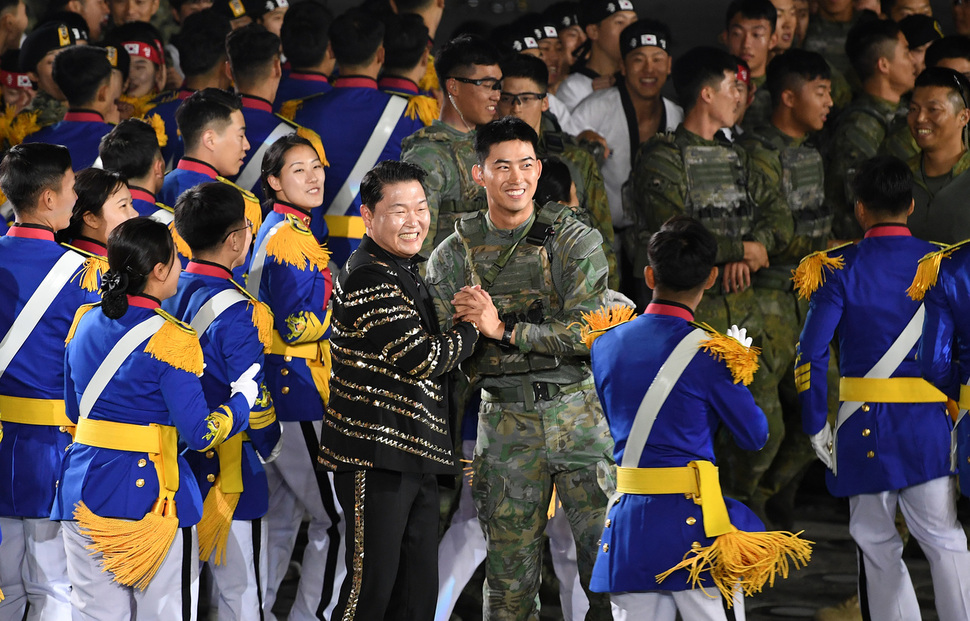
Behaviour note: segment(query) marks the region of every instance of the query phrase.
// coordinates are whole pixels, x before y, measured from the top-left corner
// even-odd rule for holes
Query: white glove
[[[730,329],[728,329],[726,335],[736,340],[744,346],[750,348],[752,342],[752,338],[747,336],[746,328],[740,328],[736,325],[732,325]]]
[[[632,308],[636,308],[636,304],[629,298],[622,293],[611,289],[607,289],[606,294],[606,306],[609,307],[615,305],[623,305]]]
[[[255,363],[240,375],[238,379],[230,384],[231,392],[230,398],[240,393],[246,397],[250,410],[255,403],[260,393],[259,386],[254,379],[260,369],[259,363]]]
[[[283,443],[282,433],[281,434],[280,438],[270,454],[270,455],[264,458],[262,455],[257,452],[257,456],[261,464],[268,464],[276,460],[282,451]],[[282,425],[278,420],[276,425],[279,425],[281,432],[282,432]]]
[[[829,470],[833,469],[834,462],[832,450],[833,444],[833,433],[830,425],[827,422],[818,433],[810,437],[810,442],[818,457]]]

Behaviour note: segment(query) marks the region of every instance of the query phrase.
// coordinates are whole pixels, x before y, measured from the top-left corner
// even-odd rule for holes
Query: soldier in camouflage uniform
[[[62,49],[76,44],[77,40],[73,29],[61,22],[48,22],[35,29],[22,43],[20,55],[20,71],[26,73],[37,86],[37,93],[30,105],[18,114],[23,115],[36,115],[35,121],[38,129],[52,125],[62,120],[67,111],[67,100],[54,82],[52,74],[53,59]]]
[[[726,17],[726,38],[728,51],[748,64],[751,83],[755,88],[752,101],[747,108],[742,124],[744,130],[749,131],[768,123],[771,115],[771,98],[764,89],[766,67],[770,50],[777,44],[778,35],[775,30],[777,22],[777,10],[769,0],[738,0],[730,4]]]
[[[719,457],[725,493],[741,500],[748,500],[777,449],[783,433],[781,409],[778,398],[776,374],[780,358],[772,331],[766,326],[763,307],[771,303],[762,290],[751,288],[751,275],[768,266],[770,258],[788,247],[793,232],[792,218],[784,198],[759,170],[752,168],[742,147],[725,145],[714,138],[718,128],[732,124],[740,105],[734,57],[716,48],[695,48],[675,62],[672,79],[679,98],[688,105],[684,122],[672,135],[657,136],[640,147],[625,196],[625,205],[635,217],[638,237],[642,244],[671,216],[685,214],[698,219],[714,234],[718,242],[717,263],[723,274],[723,281],[708,291],[696,312],[696,318],[723,332],[733,324],[746,327],[762,350],[762,364],[750,388],[769,421],[770,440],[760,453],[739,455],[733,451]]]
[[[827,148],[829,155],[826,171],[826,195],[835,207],[834,234],[843,239],[862,237],[862,231],[855,219],[853,201],[849,187],[856,166],[863,161],[876,155],[885,138],[903,121],[898,109],[902,95],[912,89],[914,81],[914,67],[905,38],[895,23],[888,20],[873,20],[860,23],[852,30],[846,48],[864,89],[841,114],[833,128],[831,140]]]
[[[859,20],[860,13],[853,10],[853,0],[825,0],[819,3],[818,12],[811,16],[805,37],[802,45],[803,49],[819,53],[844,76],[849,77],[853,68],[846,53],[846,42],[850,31]]]
[[[518,54],[501,63],[503,78],[503,88],[498,107],[500,117],[511,115],[526,121],[540,135],[536,153],[540,159],[551,155],[559,157],[569,169],[572,180],[575,185],[579,204],[578,216],[583,223],[596,229],[603,238],[602,248],[609,262],[610,272],[609,284],[611,289],[618,289],[619,281],[613,249],[614,235],[611,214],[602,175],[592,155],[580,146],[572,136],[561,131],[557,131],[543,114],[548,108],[547,92],[548,84],[548,71],[543,61],[536,57]]]
[[[477,37],[462,36],[444,45],[435,57],[435,65],[445,97],[440,118],[402,141],[401,160],[416,164],[428,173],[424,183],[431,219],[430,230],[421,253],[424,257],[454,231],[455,223],[464,213],[485,209],[484,192],[472,180],[471,170],[476,162],[473,143],[476,126],[488,123],[496,117],[502,75],[499,66],[499,53],[490,44]]]
[[[538,592],[546,512],[555,486],[575,538],[580,579],[591,604],[587,619],[611,619],[608,597],[587,590],[601,534],[606,504],[615,487],[611,437],[594,389],[588,361],[588,349],[580,335],[581,315],[603,305],[607,279],[607,264],[600,234],[568,215],[568,208],[551,202],[538,211],[532,199],[541,168],[535,156],[536,134],[523,120],[508,117],[479,128],[475,141],[480,163],[474,169],[475,181],[486,188],[488,211],[463,216],[456,230],[431,255],[427,279],[435,291],[443,324],[450,325],[453,317],[484,323],[481,313],[493,303],[504,323],[501,340],[486,339],[462,368],[474,386],[483,388],[474,463],[473,494],[487,542],[484,619],[538,619]]]

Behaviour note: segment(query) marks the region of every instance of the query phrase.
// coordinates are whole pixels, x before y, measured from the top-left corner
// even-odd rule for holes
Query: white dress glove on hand
[[[606,294],[606,306],[609,307],[616,305],[626,306],[632,308],[636,308],[636,304],[628,297],[622,293],[611,289],[607,289]]]
[[[268,464],[276,460],[282,451],[283,445],[283,438],[281,433],[280,439],[279,439],[269,456],[264,457],[257,452],[257,456],[261,464]],[[282,425],[278,420],[277,423],[282,433]]]
[[[243,394],[247,400],[250,409],[253,407],[260,393],[259,386],[254,379],[260,369],[260,365],[255,363],[240,375],[238,379],[230,384],[231,390],[231,397],[239,393]]]
[[[833,443],[833,433],[830,425],[827,422],[818,433],[810,437],[811,444],[817,455],[826,467],[831,470],[834,464],[832,449]]]
[[[736,340],[746,347],[750,348],[753,340],[751,337],[747,337],[746,328],[740,328],[736,325],[732,325],[730,329],[728,329],[726,335]]]

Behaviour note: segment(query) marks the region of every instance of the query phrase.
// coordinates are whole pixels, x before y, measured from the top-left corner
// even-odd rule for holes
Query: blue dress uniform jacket
[[[809,311],[796,353],[796,373],[799,378],[803,429],[809,436],[818,433],[826,423],[828,413],[826,375],[830,342],[837,332],[839,341],[839,370],[845,378],[863,378],[890,348],[916,313],[920,304],[907,296],[919,259],[936,248],[930,243],[913,238],[905,226],[877,225],[869,230],[860,244],[830,251],[829,257],[842,257],[844,268],[825,271],[825,282],[812,294]],[[948,475],[951,422],[943,403],[864,403],[836,432],[837,477],[831,470],[826,472],[828,488],[834,496],[841,497],[900,489]],[[901,378],[922,376],[914,347],[890,377]]]
[[[284,76],[280,81],[273,108],[273,112],[281,112],[284,105],[288,102],[326,93],[332,90],[332,86],[326,76],[320,73],[291,71],[288,75]]]
[[[706,537],[701,507],[683,494],[624,494],[610,511],[589,586],[593,592],[613,592],[691,589],[686,569],[676,571],[659,584],[654,577],[679,563],[693,546],[709,546],[715,539]],[[638,468],[684,467],[694,460],[714,461],[713,438],[719,426],[724,423],[743,450],[759,450],[769,438],[766,418],[745,386],[735,383],[726,364],[698,349],[663,404],[649,434]],[[591,349],[592,370],[598,394],[614,440],[614,460],[620,465],[636,414],[650,384],[677,345],[694,330],[692,312],[680,305],[651,302],[644,315],[612,329],[596,339]],[[741,531],[762,531],[765,527],[755,515],[740,502],[724,498],[732,524]]]
[[[125,361],[109,382],[92,408],[89,419],[139,425],[158,424],[176,427],[181,441],[191,450],[202,450],[209,446],[207,418],[212,409],[208,406],[198,377],[147,354],[142,343]],[[67,452],[51,518],[55,520],[72,520],[76,503],[82,502],[98,516],[138,520],[150,512],[159,495],[159,485],[154,463],[146,453],[107,449],[74,443]],[[119,320],[108,319],[97,306],[80,318],[65,357],[65,393],[69,419],[79,419],[79,402],[86,387],[112,348],[131,328],[155,314],[159,303],[144,297],[129,296],[129,309]],[[202,500],[197,483],[185,459],[179,456],[179,484],[175,499],[180,528],[197,524],[201,516]],[[239,432],[248,424],[249,407],[245,395],[237,394],[223,403],[232,411],[232,427],[229,436]]]
[[[161,148],[163,158],[167,169],[174,167],[184,153],[184,144],[178,131],[175,115],[176,111],[181,103],[195,92],[188,89],[181,89],[176,92],[163,93],[156,98],[156,103],[152,108],[149,114],[157,114],[163,122],[167,138],[167,145]]]
[[[222,312],[199,338],[202,346],[206,367],[200,382],[209,408],[214,409],[228,400],[231,390],[230,384],[254,363],[264,364],[263,347],[252,319],[253,307],[250,303],[237,302]],[[272,423],[259,429],[249,428],[246,432],[250,441],[243,441],[241,466],[244,489],[232,518],[240,520],[251,520],[264,516],[268,507],[268,491],[265,471],[256,453],[269,457],[280,438],[280,427],[275,418]],[[232,273],[224,267],[192,260],[181,275],[177,294],[163,303],[165,309],[186,323],[190,323],[205,303],[224,290],[242,291],[231,281]],[[185,451],[184,456],[194,472],[203,497],[207,495],[220,470],[219,461],[214,451],[201,452]],[[272,408],[272,402],[266,394],[254,407],[253,416]],[[263,370],[253,379],[262,385]]]
[[[288,345],[316,345],[319,356],[328,345],[326,341],[330,335],[330,315],[329,302],[332,289],[332,279],[329,268],[322,268],[309,262],[302,268],[268,252],[259,283],[258,299],[268,305],[274,314],[274,330],[279,334],[279,339],[274,335],[275,343],[282,342]],[[282,421],[311,421],[323,419],[329,368],[308,359],[286,354],[271,353],[266,355],[265,380],[273,399],[278,419]],[[292,206],[277,202],[267,216],[253,245],[254,250],[260,248],[267,235],[279,225],[292,228],[296,235],[308,232],[309,214]]]
[[[250,144],[250,149],[246,154],[240,170],[240,175],[252,163],[256,171],[260,170],[263,152],[259,148],[265,143],[272,144],[279,136],[270,140],[271,134],[280,126],[291,128],[290,132],[295,131],[297,125],[273,112],[271,103],[263,99],[247,95],[242,95],[242,113],[245,120],[246,136]],[[264,197],[259,174],[254,183],[245,189],[255,194],[261,201]],[[231,179],[238,182],[239,174]],[[254,162],[254,156],[260,158]]]
[[[42,129],[24,138],[24,143],[42,143],[59,144],[65,146],[70,153],[73,169],[79,170],[93,166],[99,155],[100,139],[112,130],[114,126],[105,122],[102,116],[94,111],[68,111],[62,121]]]
[[[327,150],[330,166],[327,172],[324,189],[325,198],[322,207],[314,211],[311,229],[318,239],[327,241],[334,262],[341,267],[359,244],[365,230],[360,217],[360,198],[358,192],[350,208],[341,214],[327,215],[330,204],[349,176],[392,96],[378,90],[376,80],[364,77],[348,76],[338,78],[331,93],[304,100],[294,119],[297,123],[316,132]],[[420,119],[410,119],[402,113],[383,149],[375,162],[400,159],[402,140],[424,126]]]
[[[167,205],[156,201],[154,195],[146,190],[135,186],[130,186],[130,190],[132,195],[133,205],[139,216],[151,217],[167,225],[173,221],[174,217],[173,209]]]
[[[3,436],[0,442],[0,516],[38,518],[49,517],[65,449],[73,441],[67,428],[16,423],[3,420]],[[81,305],[99,300],[97,294],[80,288],[80,272],[65,284],[0,378],[0,397],[64,401],[64,343],[76,311]],[[54,242],[54,234],[47,228],[16,225],[0,241],[0,333],[6,334],[28,300],[64,253],[73,252]],[[6,412],[0,411],[0,421]]]
[[[219,175],[215,168],[206,163],[196,159],[184,157],[178,161],[177,167],[165,176],[163,187],[158,197],[163,204],[174,206],[181,193],[199,184],[215,181]]]

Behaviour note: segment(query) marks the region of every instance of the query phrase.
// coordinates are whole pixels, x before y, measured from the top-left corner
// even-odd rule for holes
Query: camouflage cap
[[[49,52],[76,44],[78,39],[76,31],[64,22],[55,21],[46,23],[35,29],[31,34],[26,37],[21,46],[19,69],[22,73],[35,72],[37,65]]]

